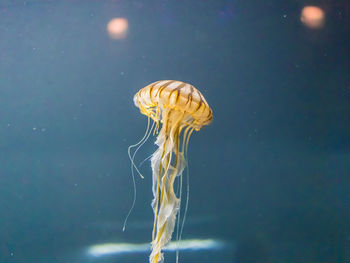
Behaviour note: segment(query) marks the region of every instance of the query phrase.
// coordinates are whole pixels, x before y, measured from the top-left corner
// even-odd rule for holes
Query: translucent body
[[[151,161],[153,180],[153,192],[154,198],[152,204],[154,212],[154,225],[152,237],[152,252],[150,256],[150,262],[153,263],[163,262],[163,256],[161,251],[164,247],[171,239],[180,205],[181,188],[179,196],[176,196],[174,189],[174,182],[177,176],[181,176],[186,165],[185,154],[190,136],[193,130],[200,130],[201,127],[210,123],[212,119],[212,111],[202,94],[195,88],[191,85],[180,81],[168,80],[163,80],[151,84],[140,90],[134,97],[134,103],[139,108],[142,113],[152,119],[155,123],[152,127],[149,132],[158,133],[156,143],[159,147],[153,155]],[[160,124],[163,125],[159,131]]]

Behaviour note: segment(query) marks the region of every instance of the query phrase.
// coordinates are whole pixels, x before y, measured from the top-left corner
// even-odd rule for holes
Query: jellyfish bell
[[[151,128],[147,128],[146,134],[140,142],[132,147],[140,147],[152,132],[157,135],[156,144],[158,148],[152,156],[151,161],[153,185],[152,189],[154,197],[152,204],[154,215],[154,222],[152,236],[152,251],[150,257],[150,262],[153,263],[163,262],[163,257],[162,250],[171,239],[175,226],[177,215],[179,218],[182,189],[182,174],[186,164],[186,158],[189,139],[194,130],[199,131],[204,125],[209,125],[213,117],[212,111],[204,97],[195,87],[190,84],[174,80],[163,80],[152,83],[143,88],[134,95],[134,104],[139,108],[141,113],[147,116],[149,120],[153,120],[153,124]],[[178,176],[180,178],[178,195],[174,192],[174,181]],[[177,237],[181,239],[181,230]],[[179,230],[179,222],[176,229]]]
[[[180,81],[168,80],[164,80],[162,81],[158,81],[147,86],[139,91],[134,97],[134,103],[144,115],[151,117],[154,121],[159,122],[159,121],[163,122],[163,118],[156,113],[161,110],[166,115],[171,113],[176,115],[179,114],[183,117],[183,121],[190,126],[191,126],[198,131],[201,127],[210,123],[212,119],[212,111],[209,106],[204,97],[194,86]],[[170,121],[176,117],[167,116],[169,121]]]

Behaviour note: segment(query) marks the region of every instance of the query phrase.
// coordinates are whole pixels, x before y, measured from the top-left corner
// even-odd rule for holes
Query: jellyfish
[[[209,125],[213,117],[212,111],[204,97],[194,86],[180,81],[172,80],[162,80],[150,84],[137,92],[134,97],[134,103],[139,108],[140,112],[148,117],[148,126],[144,137],[139,143],[133,146],[140,146],[147,140],[151,133],[158,135],[155,143],[158,147],[151,157],[152,179],[153,184],[152,189],[154,198],[152,202],[152,206],[154,213],[154,222],[152,234],[152,249],[150,257],[150,263],[154,263],[163,262],[163,255],[162,250],[171,239],[175,226],[176,218],[180,208],[182,188],[182,174],[186,164],[187,149],[190,137],[193,131],[198,131],[205,125]],[[174,190],[174,182],[177,177],[180,177],[179,187],[179,191]],[[150,119],[153,123],[150,127]]]

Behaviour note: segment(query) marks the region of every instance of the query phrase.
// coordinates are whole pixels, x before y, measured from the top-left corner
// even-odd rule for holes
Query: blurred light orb
[[[307,6],[302,9],[302,10],[300,19],[303,24],[308,27],[312,29],[317,29],[323,27],[325,19],[325,15],[323,10],[319,7],[315,6]]]
[[[108,24],[107,25],[107,31],[109,35],[112,39],[121,39],[125,38],[127,33],[128,27],[128,20],[124,18],[115,18],[111,20],[110,20]]]

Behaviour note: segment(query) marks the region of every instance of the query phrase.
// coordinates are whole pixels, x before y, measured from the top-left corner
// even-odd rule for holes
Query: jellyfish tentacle
[[[138,151],[148,139],[154,127],[154,121],[150,129],[149,128],[150,122],[150,118],[148,118],[148,122],[146,131],[142,139],[137,143],[128,147],[128,155],[131,162],[131,166],[132,172],[133,174],[133,167],[136,170],[141,178],[144,179],[144,177],[139,170],[135,164],[134,161],[135,156]],[[137,147],[133,154],[131,155],[131,150],[136,147]]]
[[[189,197],[190,188],[189,187],[189,169],[187,166],[186,181],[187,181],[186,188],[186,200],[184,214],[181,225],[180,233],[179,238],[180,242],[181,241],[183,230],[187,214],[188,209]],[[184,157],[185,155],[184,160],[188,160],[187,154],[188,150],[188,145],[190,137],[194,129],[195,128],[191,128],[187,138],[186,139],[186,143]]]
[[[142,179],[144,178],[136,166],[134,162],[134,159],[137,152],[148,139],[151,133],[154,126],[154,121],[152,124],[151,128],[149,128],[150,124],[150,118],[148,118],[147,127],[144,135],[141,140],[137,143],[128,147],[128,155],[131,162],[131,172],[134,192],[133,193],[133,199],[132,204],[128,212],[123,225],[122,231],[125,231],[127,221],[135,205],[137,196],[135,177],[133,168],[135,168],[138,173]],[[137,147],[135,151],[131,157],[131,149]]]
[[[188,198],[186,200],[186,204],[185,211],[183,217],[181,226],[181,230],[180,230],[181,210],[179,209],[177,222],[176,233],[177,246],[176,253],[176,263],[180,262],[179,261],[179,249],[178,245],[181,240],[182,233],[184,221],[186,217],[187,212]],[[182,142],[181,149],[179,153],[181,155],[184,165],[184,169],[187,165],[186,160],[186,157],[184,153],[184,146],[186,141],[186,137],[189,129],[190,129],[190,125],[188,127],[184,129],[184,132],[182,138]],[[179,206],[181,207],[183,180],[183,171],[180,175],[179,190],[179,200],[180,198]],[[187,166],[187,170],[188,172],[188,168]]]

